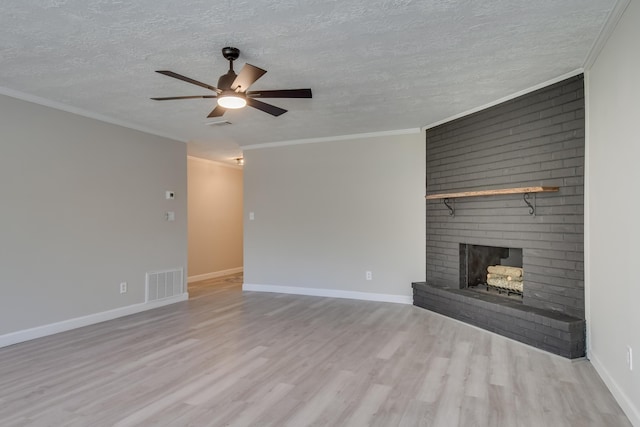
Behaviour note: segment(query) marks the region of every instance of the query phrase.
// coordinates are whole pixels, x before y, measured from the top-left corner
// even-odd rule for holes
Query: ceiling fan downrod
[[[229,61],[229,71],[225,74],[220,77],[218,81],[218,88],[222,89],[223,91],[230,90],[232,85],[235,80],[237,76],[233,68],[233,63],[239,56],[240,51],[236,48],[232,47],[226,47],[222,49],[223,57]]]
[[[239,53],[240,53],[239,49],[232,47],[224,47],[222,50],[223,57],[229,61],[230,65],[230,71],[234,71],[233,68],[233,61],[234,61],[239,57]]]

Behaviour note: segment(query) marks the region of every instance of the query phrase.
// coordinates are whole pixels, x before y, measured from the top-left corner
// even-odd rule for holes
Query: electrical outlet
[[[370,271],[366,271],[366,280],[372,280],[372,272]]]
[[[120,293],[123,294],[127,292],[127,282],[121,282],[120,285]]]
[[[629,346],[627,346],[627,364],[630,371],[634,370],[633,369],[633,357],[632,348]]]

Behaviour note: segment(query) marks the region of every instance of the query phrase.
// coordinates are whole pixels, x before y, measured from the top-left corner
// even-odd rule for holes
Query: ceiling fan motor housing
[[[223,91],[230,90],[231,86],[235,80],[237,76],[236,74],[233,70],[229,70],[227,73],[221,76],[220,77],[218,81],[217,87]]]

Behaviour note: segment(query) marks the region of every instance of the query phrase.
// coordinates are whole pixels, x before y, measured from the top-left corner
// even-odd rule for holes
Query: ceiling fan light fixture
[[[221,107],[228,109],[239,109],[244,107],[248,104],[246,100],[243,96],[239,96],[238,94],[233,93],[231,94],[222,94],[217,97],[217,104]]]
[[[239,56],[239,49],[232,47],[226,47],[222,49],[223,57],[229,61],[229,71],[218,79],[218,88],[168,70],[157,70],[156,72],[212,91],[215,94],[150,98],[157,101],[206,98],[217,98],[217,105],[206,118],[222,117],[228,109],[240,109],[248,106],[277,117],[287,112],[287,110],[262,101],[255,98],[312,98],[311,89],[292,89],[247,91],[252,85],[268,71],[252,65],[245,63],[237,75],[233,69],[233,63]]]

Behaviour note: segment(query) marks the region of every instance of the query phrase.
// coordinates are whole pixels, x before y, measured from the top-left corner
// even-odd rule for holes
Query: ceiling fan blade
[[[192,84],[200,86],[219,93],[221,92],[221,90],[213,86],[198,81],[176,73],[166,70],[156,70],[156,72],[161,74],[181,80]]]
[[[312,98],[312,94],[311,89],[288,89],[286,90],[272,90],[252,91],[246,92],[247,96],[255,98]]]
[[[256,81],[263,75],[267,72],[260,68],[247,63],[243,67],[231,86],[231,89],[236,90],[238,87],[240,92],[244,92]]]
[[[246,98],[247,104],[248,105],[277,117],[287,112],[287,110],[277,107],[273,105],[262,102],[252,98]]]
[[[188,99],[209,98],[215,98],[218,96],[214,95],[201,95],[199,96],[188,96],[168,97],[162,97],[150,98],[150,99],[159,101],[170,100]]]
[[[226,111],[226,109],[222,107],[218,106],[216,106],[207,117],[209,118],[218,117],[222,116]]]

